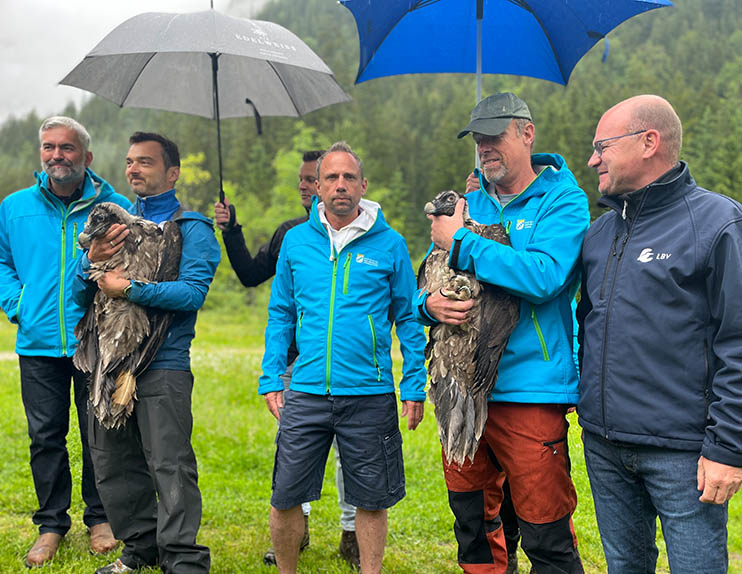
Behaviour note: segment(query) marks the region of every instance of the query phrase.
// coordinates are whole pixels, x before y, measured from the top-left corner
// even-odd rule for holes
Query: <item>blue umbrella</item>
[[[478,78],[477,102],[481,97],[481,74],[511,74],[539,78],[565,85],[578,61],[591,47],[622,22],[640,13],[673,4],[668,0],[340,0],[352,13],[356,20],[360,42],[360,63],[356,83],[386,76],[415,73],[476,73]]]

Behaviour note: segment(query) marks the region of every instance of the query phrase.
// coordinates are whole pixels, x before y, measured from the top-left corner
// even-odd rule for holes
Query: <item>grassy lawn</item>
[[[214,311],[201,313],[193,349],[193,368],[196,380],[193,403],[195,423],[193,440],[198,459],[204,511],[200,540],[212,549],[212,570],[215,574],[276,572],[262,565],[262,554],[270,544],[267,525],[275,422],[255,391],[260,368],[265,312],[261,310],[253,314],[218,315]],[[415,433],[403,429],[408,496],[389,512],[389,533],[383,571],[396,574],[457,573],[455,540],[452,531],[453,518],[448,508],[432,405],[428,405],[426,417]],[[37,532],[30,519],[36,505],[28,461],[28,440],[20,393],[17,360],[7,352],[13,349],[14,327],[3,321],[0,332],[0,370],[0,456],[5,462],[0,468],[0,573],[27,572],[21,559],[34,540]],[[330,457],[321,501],[314,502],[311,518],[311,545],[301,556],[300,573],[348,573],[352,571],[336,555],[340,534],[334,475],[334,460]],[[574,519],[586,572],[593,574],[606,571],[594,516],[576,419],[571,415],[570,447],[579,503]],[[73,526],[54,562],[42,571],[52,573],[91,573],[109,560],[105,557],[91,556],[87,551],[87,535],[81,519],[82,511],[78,480],[72,501]],[[730,572],[742,574],[742,506],[739,495],[730,505]],[[74,432],[68,436],[74,476],[79,476],[80,444]],[[521,573],[528,572],[526,557],[521,553]],[[667,572],[667,563],[663,553],[658,571]]]

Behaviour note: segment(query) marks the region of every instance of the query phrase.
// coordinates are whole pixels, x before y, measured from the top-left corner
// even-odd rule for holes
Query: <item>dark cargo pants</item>
[[[102,427],[91,412],[89,419],[89,436],[98,490],[105,506],[115,536],[126,544],[121,556],[122,562],[132,568],[159,564],[164,573],[199,574],[208,572],[210,567],[209,549],[195,542],[201,519],[201,496],[199,492],[196,459],[191,444],[192,420],[191,406],[192,374],[188,371],[153,370],[146,373],[137,380],[137,400],[132,414],[124,428],[108,430]]]

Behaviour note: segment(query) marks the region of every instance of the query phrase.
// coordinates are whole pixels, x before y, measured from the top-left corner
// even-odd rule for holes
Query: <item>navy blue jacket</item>
[[[605,196],[600,203],[612,209],[593,224],[585,239],[582,252],[583,282],[579,309],[582,368],[578,411],[581,426],[610,440],[675,449],[697,451],[710,460],[738,467],[742,466],[742,256],[742,205],[729,198],[700,188],[692,178],[686,164],[682,163],[649,186],[623,196]]]

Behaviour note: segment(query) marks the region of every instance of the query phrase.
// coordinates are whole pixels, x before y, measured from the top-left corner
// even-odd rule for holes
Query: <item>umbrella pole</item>
[[[225,196],[223,186],[222,152],[221,139],[219,101],[218,82],[218,59],[221,54],[215,53],[210,53],[212,64],[212,88],[215,114],[216,118],[217,128],[218,156],[219,178],[220,187],[219,190],[219,202],[224,206]],[[234,226],[236,219],[236,212],[234,206],[230,204],[229,207],[230,218],[227,227],[228,229]]]
[[[477,25],[476,52],[476,97],[475,105],[481,101],[482,97],[482,32],[483,10],[483,0],[477,0],[477,13],[476,11]],[[475,145],[475,167],[480,168],[480,162]]]

